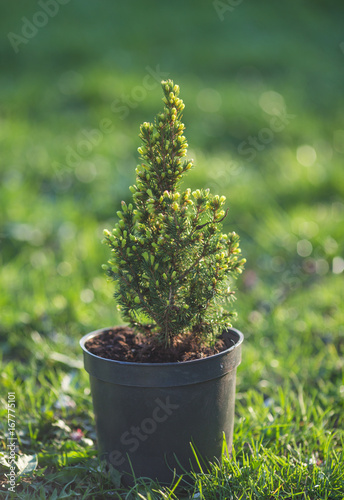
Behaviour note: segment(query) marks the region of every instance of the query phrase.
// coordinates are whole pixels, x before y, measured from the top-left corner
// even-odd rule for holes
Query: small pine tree
[[[191,333],[205,344],[215,340],[229,324],[234,313],[224,309],[223,305],[234,297],[231,288],[230,277],[242,272],[245,259],[240,259],[239,237],[234,232],[227,234],[221,233],[221,223],[228,213],[223,208],[226,197],[210,194],[209,189],[179,192],[178,188],[185,173],[192,168],[192,162],[185,159],[188,144],[183,134],[185,126],[181,121],[184,105],[179,96],[179,87],[169,80],[162,82],[164,110],[155,117],[154,125],[146,122],[141,125],[140,134],[143,144],[138,150],[141,156],[142,163],[136,168],[136,184],[129,188],[133,195],[133,202],[128,205],[122,200],[122,210],[117,212],[119,220],[112,232],[105,230],[105,242],[111,247],[112,257],[104,267],[115,283],[115,298],[124,319],[136,330],[149,328],[152,333],[156,333],[161,344],[169,347],[176,335]]]

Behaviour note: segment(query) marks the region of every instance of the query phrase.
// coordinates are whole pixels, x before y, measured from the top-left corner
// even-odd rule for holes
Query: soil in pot
[[[221,352],[231,347],[220,337],[213,347],[200,347],[199,343],[193,335],[181,336],[177,336],[170,347],[163,347],[159,344],[156,336],[146,333],[134,333],[134,330],[126,326],[117,326],[100,334],[88,340],[85,346],[89,352],[103,358],[120,361],[140,363],[155,363],[178,362],[189,361],[204,358]]]

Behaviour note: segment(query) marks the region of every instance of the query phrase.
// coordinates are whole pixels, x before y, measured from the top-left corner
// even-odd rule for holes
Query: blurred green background
[[[128,186],[134,182],[140,122],[150,121],[161,108],[160,79],[171,78],[180,85],[186,108],[184,114],[190,157],[194,157],[196,166],[187,176],[183,187],[210,187],[214,193],[226,194],[230,210],[224,229],[238,231],[248,266],[238,285],[236,308],[239,316],[235,325],[244,332],[246,339],[238,385],[242,402],[249,387],[258,389],[265,397],[274,395],[277,385],[296,379],[310,396],[315,389],[324,406],[331,404],[338,419],[343,407],[344,384],[343,371],[344,167],[344,58],[343,3],[305,0],[274,3],[249,1],[143,2],[69,0],[32,2],[20,0],[7,4],[1,19],[0,133],[1,141],[0,197],[1,236],[0,297],[0,342],[5,367],[11,366],[24,400],[26,388],[20,383],[44,370],[58,377],[50,383],[59,399],[59,380],[74,367],[82,366],[78,341],[83,333],[120,322],[112,296],[112,285],[107,282],[100,265],[108,259],[108,250],[100,243],[103,227],[111,228],[121,200],[129,200]],[[36,414],[35,402],[24,403],[23,428],[28,414]],[[87,376],[77,371],[75,376],[83,390]],[[12,387],[8,371],[3,381],[8,390]]]
[[[252,2],[200,2],[196,4],[143,2],[86,2],[64,0],[65,4],[16,1],[2,17],[1,128],[1,238],[2,328],[8,335],[15,327],[28,332],[33,328],[49,332],[62,329],[78,334],[117,321],[111,285],[107,285],[100,266],[108,256],[100,241],[103,227],[110,227],[121,199],[128,199],[137,161],[138,129],[142,120],[150,120],[161,107],[160,79],[170,77],[180,84],[186,107],[184,115],[191,156],[198,165],[185,181],[193,187],[210,186],[214,192],[227,195],[231,212],[225,225],[241,234],[243,252],[248,260],[246,276],[249,288],[237,303],[243,325],[252,309],[257,277],[263,287],[260,299],[275,306],[284,290],[283,276],[290,273],[294,283],[333,280],[333,258],[342,267],[344,175],[343,88],[344,53],[341,49],[343,5],[336,1],[329,7],[323,2],[289,2],[285,5],[259,5]],[[104,135],[99,129],[104,120],[109,127]]]

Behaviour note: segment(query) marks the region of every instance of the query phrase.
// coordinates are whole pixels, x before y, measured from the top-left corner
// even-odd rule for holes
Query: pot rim
[[[138,363],[138,362],[114,360],[102,357],[92,353],[86,348],[85,343],[92,338],[103,333],[112,329],[114,327],[105,327],[100,329],[90,332],[86,334],[80,339],[79,344],[84,352],[88,355],[96,359],[100,359],[105,362],[118,364],[128,366],[138,366],[157,367],[178,366],[182,365],[185,366],[190,364],[195,363],[203,362],[210,359],[214,359],[222,356],[237,348],[243,343],[244,337],[241,331],[233,327],[229,327],[226,331],[235,333],[239,336],[237,342],[230,347],[218,353],[202,358],[185,361],[170,362],[146,363]]]

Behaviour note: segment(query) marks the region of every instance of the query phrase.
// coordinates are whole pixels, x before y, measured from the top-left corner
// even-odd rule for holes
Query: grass
[[[77,0],[63,6],[55,17],[15,54],[6,37],[9,30],[20,34],[22,16],[32,19],[38,7],[19,0],[0,21],[3,39],[0,51],[5,64],[0,81],[2,97],[1,118],[0,219],[1,223],[0,308],[1,384],[0,443],[1,497],[12,498],[8,492],[7,393],[16,392],[15,425],[19,453],[15,499],[105,498],[150,499],[344,499],[344,373],[343,262],[344,254],[343,99],[342,4],[335,2],[330,12],[321,2],[294,1],[274,7],[242,2],[220,22],[211,2],[198,2],[197,9],[180,1],[157,8],[154,2],[115,3],[100,7]],[[160,106],[161,93],[158,84],[140,101],[132,101],[137,86],[142,87],[150,68],[156,70],[157,66],[180,84],[186,108],[184,118],[191,156],[197,161],[187,180],[191,187],[210,187],[214,193],[226,194],[230,208],[226,229],[240,233],[243,253],[248,262],[242,279],[238,281],[236,326],[245,334],[242,363],[238,369],[233,458],[206,470],[196,470],[183,479],[190,486],[175,483],[167,487],[140,480],[131,491],[120,488],[117,471],[107,472],[98,460],[89,383],[78,342],[84,333],[121,322],[112,299],[112,289],[100,268],[109,255],[100,242],[103,227],[110,227],[121,200],[128,198],[137,160],[138,124],[153,117]],[[84,130],[98,130],[103,119],[112,120],[113,132],[104,134],[95,146],[80,153]],[[266,144],[263,129],[273,130],[271,107],[293,116]],[[123,104],[127,93],[131,101],[125,117],[113,107]],[[80,159],[69,165],[67,160],[70,150],[79,151]],[[248,153],[250,137],[259,139]]]

